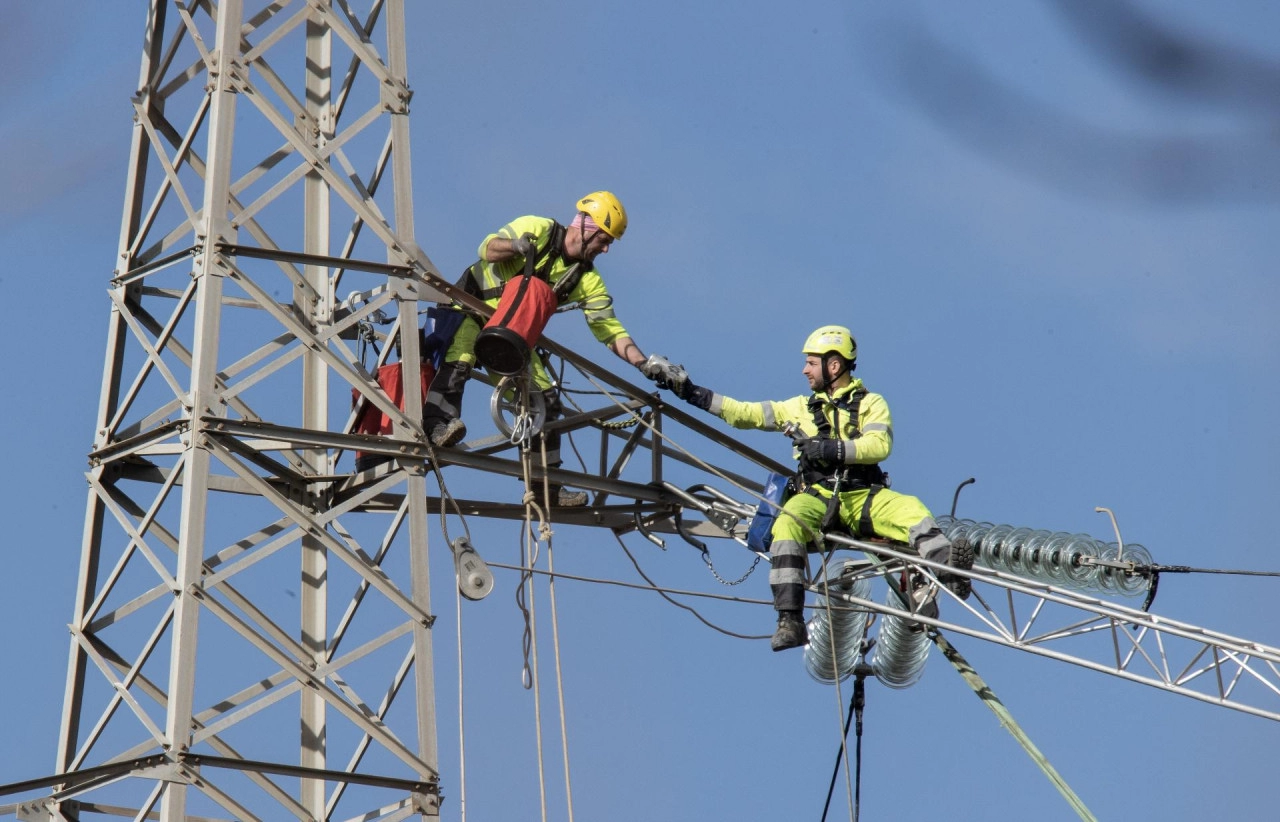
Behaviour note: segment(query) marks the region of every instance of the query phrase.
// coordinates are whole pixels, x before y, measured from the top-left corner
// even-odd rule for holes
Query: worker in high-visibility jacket
[[[770,584],[779,621],[771,643],[774,652],[806,644],[807,632],[802,614],[809,550],[815,550],[816,535],[842,526],[858,537],[877,536],[905,543],[923,558],[965,570],[973,566],[973,552],[967,542],[952,543],[943,533],[927,508],[918,498],[889,490],[887,479],[879,464],[891,453],[893,433],[889,407],[881,395],[867,391],[861,380],[853,377],[857,355],[856,342],[848,328],[828,325],[814,331],[802,346],[805,359],[803,373],[813,394],[780,401],[742,402],[688,382],[674,387],[677,394],[695,406],[715,414],[736,428],[784,431],[797,427],[801,435],[793,436],[799,467],[794,483],[797,491],[785,502],[772,527]],[[938,578],[963,600],[971,592],[968,578],[943,572]],[[931,598],[919,604],[919,612],[936,615],[936,602]]]
[[[533,256],[534,274],[552,287],[558,304],[572,303],[581,306],[591,333],[619,357],[640,369],[648,378],[659,381],[659,372],[646,365],[647,359],[616,316],[605,284],[593,263],[623,236],[628,224],[627,214],[618,198],[609,191],[596,191],[578,201],[576,215],[566,227],[547,217],[521,216],[486,237],[479,246],[479,260],[467,269],[460,284],[470,293],[496,308],[507,282],[523,274],[528,257]],[[452,446],[465,437],[466,427],[461,419],[462,393],[476,363],[475,346],[482,325],[470,313],[458,328],[428,391],[424,408],[424,427],[434,446]],[[543,392],[548,422],[562,415],[559,393],[539,355],[531,351],[529,364],[534,389]],[[552,487],[552,504],[577,507],[586,503],[586,494]],[[546,434],[547,466],[553,468],[561,465],[559,433]],[[534,448],[540,450],[541,443],[534,441]]]

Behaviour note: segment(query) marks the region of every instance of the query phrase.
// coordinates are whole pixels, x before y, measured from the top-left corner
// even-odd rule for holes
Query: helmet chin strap
[[[834,352],[830,352],[822,356],[822,380],[817,389],[830,393],[832,384],[846,374],[850,373],[854,368],[846,365],[847,361]],[[842,366],[841,370],[833,376],[828,378],[827,373],[828,369],[827,365],[829,358],[838,358]]]
[[[587,236],[585,225],[579,223],[577,227],[579,231],[580,247],[579,256],[573,261],[586,262],[586,253],[587,247],[597,234],[605,230],[598,225],[591,235]],[[580,212],[580,214],[586,214],[586,212]]]

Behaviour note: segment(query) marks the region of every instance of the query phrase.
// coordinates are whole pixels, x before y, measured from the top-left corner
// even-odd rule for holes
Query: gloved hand
[[[653,354],[637,366],[644,376],[653,381],[658,382],[661,378],[664,372],[669,367],[669,363],[663,355]]]
[[[683,399],[687,389],[688,375],[683,366],[671,364],[663,355],[653,354],[637,366],[645,376],[656,383],[658,387],[672,390]]]
[[[685,400],[690,404],[702,410],[709,410],[714,392],[704,387],[693,384],[691,380],[685,380],[682,384],[682,388],[676,392],[679,397]]]
[[[797,442],[796,446],[803,458],[811,463],[828,465],[833,466],[843,464],[845,453],[844,440],[814,437],[809,437]]]
[[[518,238],[511,240],[511,250],[521,257],[527,257],[535,251],[532,235],[525,233]]]

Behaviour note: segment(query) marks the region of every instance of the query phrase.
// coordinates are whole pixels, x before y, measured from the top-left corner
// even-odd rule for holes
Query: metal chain
[[[727,586],[735,586],[740,584],[750,577],[761,560],[761,555],[757,554],[752,564],[740,578],[734,581],[729,581],[720,576],[714,567],[708,550],[703,550],[702,557],[704,562],[716,580]]]

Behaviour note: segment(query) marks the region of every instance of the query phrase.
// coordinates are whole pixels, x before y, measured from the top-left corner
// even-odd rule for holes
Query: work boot
[[[947,563],[950,567],[968,571],[973,567],[975,556],[972,547],[965,536],[960,536],[951,542],[951,552]],[[972,584],[969,578],[949,573],[944,571],[938,574],[939,581],[961,600],[967,600],[972,592]]]
[[[586,505],[588,501],[588,496],[586,492],[582,491],[576,491],[553,485],[549,489],[553,506],[565,508],[582,507]]]
[[[450,419],[437,420],[430,426],[429,435],[432,444],[437,447],[449,447],[461,441],[466,436],[466,425],[459,417]]]
[[[808,640],[806,625],[800,613],[796,611],[780,611],[778,615],[778,624],[771,641],[771,648],[775,652],[805,645]]]
[[[937,601],[938,588],[928,582],[921,576],[916,576],[910,596],[912,612],[924,617],[932,619],[939,619],[940,611]],[[923,629],[922,625],[917,624],[916,628]]]

